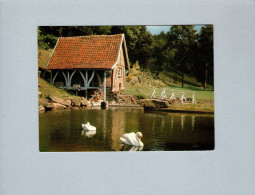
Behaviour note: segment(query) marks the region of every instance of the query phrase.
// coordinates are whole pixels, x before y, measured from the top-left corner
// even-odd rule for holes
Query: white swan
[[[125,144],[137,146],[144,146],[143,142],[141,140],[142,136],[143,136],[141,132],[137,132],[136,135],[133,131],[132,133],[127,133],[123,135],[124,136],[119,139]]]
[[[82,124],[82,128],[85,130],[94,131],[96,130],[96,127],[95,127],[89,124],[91,123],[87,122],[86,124]]]

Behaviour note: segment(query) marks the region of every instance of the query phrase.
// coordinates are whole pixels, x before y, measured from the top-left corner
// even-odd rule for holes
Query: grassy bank
[[[38,78],[38,91],[42,93],[42,98],[44,99],[48,97],[50,95],[61,98],[66,99],[64,100],[71,99],[78,99],[76,100],[80,99],[80,97],[72,95],[63,90],[56,87],[50,84],[44,80],[40,78]]]
[[[171,104],[171,109],[194,110],[203,110],[214,111],[214,94],[213,87],[209,85],[207,89],[205,90],[201,87],[201,83],[197,82],[195,78],[189,75],[184,75],[184,88],[181,87],[181,76],[175,73],[171,72],[163,71],[156,75],[146,71],[141,71],[138,64],[134,64],[127,78],[126,88],[120,92],[130,95],[136,96],[141,99],[148,98],[152,95],[154,89],[156,89],[156,97],[158,97],[162,92],[165,88],[167,97],[169,98],[171,94],[171,90],[175,90],[175,93],[180,94],[183,90],[185,93],[185,97],[191,97],[193,92],[195,94],[195,98],[199,104]],[[68,93],[56,87],[51,85],[43,79],[39,78],[38,80],[39,86],[39,90],[42,94],[42,98],[46,98],[50,95],[58,97],[65,99],[80,99],[80,97],[75,96]],[[52,49],[46,50],[38,49],[38,67],[45,68],[53,50]]]
[[[135,82],[132,80],[139,80],[134,77],[131,81],[126,83],[126,89],[121,92],[137,96],[144,98],[149,98],[152,94],[154,89],[155,89],[157,94],[155,95],[160,95],[163,90],[165,89],[167,93],[167,95],[170,95],[172,89],[173,90],[178,94],[182,94],[181,93],[183,90],[187,95],[188,96],[192,96],[192,93],[196,94],[195,95],[195,99],[200,101],[209,102],[214,102],[214,92],[212,88],[213,87],[209,85],[207,89],[205,90],[201,87],[200,87],[198,82],[192,77],[185,75],[184,80],[184,86],[182,89],[180,80],[178,78],[176,82],[176,78],[180,77],[180,76],[173,73],[169,73],[163,72],[160,73],[158,78],[156,80],[151,73],[139,71],[137,78],[138,77],[140,77],[140,83],[139,81]]]

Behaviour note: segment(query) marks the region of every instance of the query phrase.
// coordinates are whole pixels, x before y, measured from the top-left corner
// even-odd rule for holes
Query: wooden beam
[[[88,70],[86,70],[85,85],[86,83],[85,87],[88,88]],[[85,93],[85,97],[87,100],[88,96],[88,90],[86,90]]]
[[[91,77],[88,82],[88,86],[87,86],[88,88],[95,74],[95,70],[93,70]]]
[[[104,71],[104,101],[106,101],[106,71]]]
[[[79,72],[83,79],[84,83],[84,87],[86,87],[86,80],[82,72],[79,70]]]
[[[68,80],[63,70],[62,73],[65,79],[66,85],[67,87],[68,85]]]
[[[58,70],[53,78],[52,83],[52,85],[54,85],[54,82],[58,74]]]
[[[67,71],[67,86],[70,86],[70,73],[71,72]]]
[[[99,75],[97,71],[97,77],[99,81],[99,86],[100,86],[102,81],[101,80],[100,76]]]
[[[76,71],[77,70],[74,70],[71,75],[70,78],[69,82],[69,86],[71,86],[71,84],[72,78]]]
[[[84,87],[88,87],[88,70],[86,70],[86,74],[85,81],[86,79],[85,83],[86,81],[86,86]]]

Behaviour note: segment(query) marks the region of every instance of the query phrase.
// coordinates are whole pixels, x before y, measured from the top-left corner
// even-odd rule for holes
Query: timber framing
[[[101,89],[104,93],[104,99],[106,99],[106,88],[110,87],[112,91],[117,91],[125,88],[126,75],[125,74],[130,68],[126,42],[124,34],[119,34],[115,35],[98,35],[74,37],[60,37],[57,42],[46,68],[51,71],[51,84],[66,90],[85,91],[92,89]],[[119,69],[124,74],[118,76]]]

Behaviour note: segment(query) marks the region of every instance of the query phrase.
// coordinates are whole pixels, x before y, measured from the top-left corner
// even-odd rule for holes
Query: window
[[[121,77],[122,75],[122,68],[118,68],[118,77]]]

